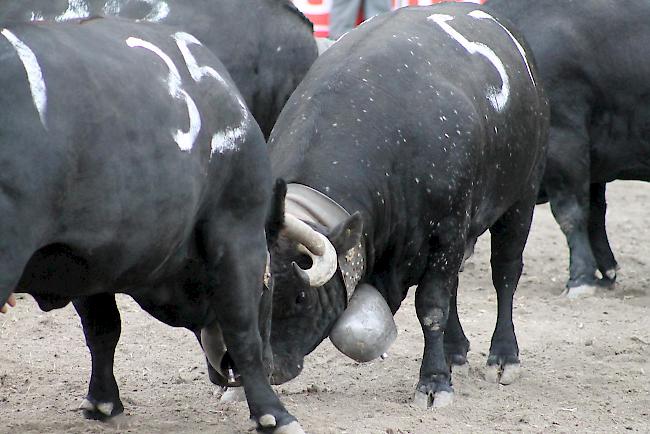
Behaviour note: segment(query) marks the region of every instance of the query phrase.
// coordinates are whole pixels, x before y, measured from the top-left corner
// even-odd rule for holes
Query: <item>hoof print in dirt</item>
[[[487,364],[485,372],[485,378],[488,382],[497,384],[508,385],[516,381],[521,375],[521,368],[519,363],[503,364],[494,363],[496,364]]]
[[[583,285],[572,287],[567,288],[563,293],[567,298],[572,299],[576,299],[584,297],[590,297],[595,295],[599,286],[594,285],[584,284]]]

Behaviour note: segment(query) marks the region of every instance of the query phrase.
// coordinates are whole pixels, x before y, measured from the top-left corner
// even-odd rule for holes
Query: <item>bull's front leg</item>
[[[229,225],[228,236],[208,237],[208,263],[210,284],[215,286],[215,297],[213,307],[216,311],[218,324],[211,324],[204,328],[201,335],[201,341],[211,364],[223,375],[230,369],[239,374],[248,403],[252,419],[256,421],[258,430],[278,434],[297,434],[304,433],[297,421],[284,407],[270,386],[269,379],[271,366],[265,366],[264,359],[263,343],[261,334],[268,330],[268,324],[264,327],[260,327],[260,310],[265,310],[268,315],[263,321],[270,321],[270,308],[266,306],[259,306],[263,301],[270,302],[271,298],[263,294],[263,277],[266,261],[266,244],[263,232],[256,236],[247,231],[239,232]],[[227,356],[218,361],[213,350],[221,345],[220,334],[227,349]]]
[[[414,405],[425,409],[431,406],[435,408],[447,406],[453,401],[453,390],[451,380],[451,371],[445,356],[444,334],[449,316],[450,295],[456,293],[458,282],[458,272],[462,261],[464,243],[456,243],[455,247],[450,247],[437,246],[431,260],[429,268],[416,290],[415,301],[416,312],[424,335],[424,350],[419,378],[414,397]]]
[[[115,350],[120,337],[121,329],[121,321],[114,294],[100,294],[81,298],[72,301],[81,321],[87,345],[91,353],[92,369],[88,393],[81,406],[87,419],[106,420],[122,413],[124,408],[120,399],[118,386],[113,373]]]

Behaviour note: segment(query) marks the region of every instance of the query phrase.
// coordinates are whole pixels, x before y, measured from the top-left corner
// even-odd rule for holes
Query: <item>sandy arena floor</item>
[[[541,432],[650,432],[650,212],[650,184],[620,181],[609,185],[608,230],[621,269],[616,290],[573,302],[560,296],[567,275],[568,249],[547,205],[538,207],[525,256],[526,264],[517,294],[514,315],[524,373],[518,383],[508,386],[489,384],[483,378],[483,369],[495,320],[495,296],[489,276],[489,239],[484,236],[461,278],[459,291],[461,320],[472,345],[469,371],[454,376],[455,404],[442,410],[421,411],[409,405],[417,378],[423,342],[411,295],[396,316],[399,334],[388,359],[361,365],[344,358],[327,341],[306,359],[305,370],[298,379],[277,388],[282,400],[308,433],[326,433]],[[246,403],[220,404],[215,388],[209,382],[200,349],[191,333],[168,327],[145,314],[129,297],[119,296],[124,328],[116,357],[116,375],[126,409],[126,425],[116,429],[101,423],[84,420],[77,408],[86,392],[90,363],[80,324],[71,306],[52,313],[42,313],[30,297],[19,299],[19,305],[0,319],[0,401],[1,433],[92,433],[115,432],[152,433],[222,433],[245,432],[250,428]]]

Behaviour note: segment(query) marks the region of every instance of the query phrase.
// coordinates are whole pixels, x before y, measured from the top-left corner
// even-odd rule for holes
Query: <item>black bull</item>
[[[113,371],[113,356],[120,333],[120,319],[113,293],[126,292],[156,318],[174,326],[184,326],[198,334],[215,370],[213,377],[224,385],[229,368],[240,374],[253,418],[266,428],[297,426],[273,392],[268,383],[270,298],[262,283],[267,255],[265,226],[271,195],[270,167],[263,136],[221,63],[190,34],[154,24],[135,24],[125,20],[91,19],[79,23],[11,25],[0,31],[0,307],[12,292],[30,292],[45,311],[74,301],[93,360],[88,396],[83,405],[87,417],[103,419],[120,414],[123,409]]]
[[[645,0],[584,2],[567,2],[548,0],[490,0],[487,6],[507,17],[518,26],[529,43],[539,67],[540,79],[548,94],[551,111],[551,123],[548,148],[548,162],[542,185],[541,201],[548,200],[554,215],[567,240],[570,251],[570,274],[567,286],[569,297],[593,294],[598,287],[614,287],[618,266],[609,244],[605,226],[606,203],[605,198],[606,183],[617,179],[650,180],[650,95],[649,91],[650,63],[650,32],[647,24],[650,20],[650,3]]]
[[[312,24],[287,0],[66,0],[3,0],[0,4],[0,21],[57,20],[103,15],[114,15],[124,18],[161,23],[176,26],[196,36],[221,60],[229,72],[265,136],[268,136],[284,104],[316,58],[318,51],[312,32]]]
[[[415,399],[423,405],[448,405],[452,396],[450,367],[445,359],[457,364],[465,363],[469,344],[462,330],[456,311],[457,276],[467,247],[489,228],[492,238],[492,279],[498,295],[498,317],[487,362],[494,381],[509,383],[516,377],[519,358],[512,317],[513,296],[522,270],[522,254],[528,233],[543,167],[548,120],[547,103],[539,86],[536,72],[521,40],[508,24],[473,5],[448,4],[431,7],[407,8],[377,17],[342,38],[315,62],[312,68],[289,100],[269,138],[274,175],[289,182],[285,216],[301,216],[315,232],[326,235],[338,254],[334,277],[322,286],[311,285],[301,271],[313,262],[294,241],[282,236],[271,252],[274,289],[272,344],[276,368],[274,382],[288,381],[301,371],[304,357],[329,335],[336,347],[352,353],[362,347],[358,360],[380,353],[384,347],[370,352],[362,335],[349,339],[358,315],[363,321],[371,319],[362,304],[346,309],[350,281],[364,284],[364,297],[372,293],[372,286],[394,314],[412,285],[418,285],[415,297],[416,311],[424,332],[425,347]]]

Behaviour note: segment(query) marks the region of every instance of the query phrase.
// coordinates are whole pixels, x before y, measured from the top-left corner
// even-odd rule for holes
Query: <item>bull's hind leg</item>
[[[458,272],[463,259],[464,247],[464,240],[447,240],[447,242],[442,242],[432,248],[433,254],[431,255],[428,269],[417,287],[415,299],[416,312],[422,328],[425,344],[419,378],[414,397],[414,404],[420,408],[435,407],[443,407],[450,404],[453,399],[453,391],[451,383],[451,371],[446,359],[444,340],[445,331],[448,324],[450,304],[450,295],[456,293],[458,284]],[[451,228],[459,225],[450,225]]]
[[[242,224],[223,224],[223,231],[216,228],[206,228],[206,259],[208,263],[210,285],[216,288],[212,306],[216,312],[221,334],[228,350],[228,354],[241,378],[252,419],[256,421],[260,430],[277,434],[298,434],[303,432],[295,418],[289,414],[271,388],[269,381],[270,367],[264,365],[262,339],[259,326],[260,301],[263,295],[263,277],[266,261],[266,242],[262,230],[257,235],[244,228],[239,228]],[[211,359],[207,349],[210,362],[217,369],[221,364],[216,360]],[[216,344],[209,342],[202,342],[206,349]],[[210,334],[204,333],[201,339],[211,339]],[[215,329],[212,324],[207,329]]]
[[[589,237],[598,268],[602,275],[602,281],[603,286],[612,287],[615,282],[618,265],[610,246],[606,231],[605,219],[606,209],[606,199],[605,197],[606,183],[599,183],[597,184],[591,184],[590,193]]]
[[[584,129],[572,125],[570,128],[552,128],[550,133],[548,158],[544,181],[553,214],[567,240],[570,253],[570,276],[567,285],[567,295],[571,298],[583,295],[593,294],[597,286],[596,269],[596,261],[591,247],[589,231],[590,197],[590,162],[588,136]]]
[[[487,360],[486,377],[488,381],[509,384],[516,380],[519,375],[519,351],[512,319],[513,299],[521,274],[523,265],[522,256],[532,220],[534,205],[534,200],[527,199],[516,204],[500,217],[490,229],[491,235],[491,257],[492,279],[497,295],[498,312],[496,325],[492,338],[489,355]]]
[[[74,307],[80,317],[87,345],[91,353],[92,369],[88,393],[81,406],[86,418],[98,420],[106,420],[123,412],[124,408],[119,396],[119,389],[113,373],[115,350],[120,337],[121,329],[121,321],[114,294],[99,294],[91,296],[80,298],[73,301]]]

